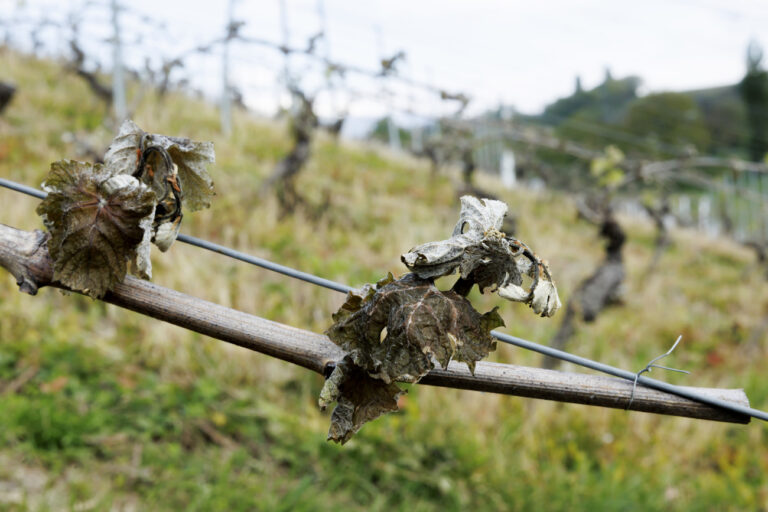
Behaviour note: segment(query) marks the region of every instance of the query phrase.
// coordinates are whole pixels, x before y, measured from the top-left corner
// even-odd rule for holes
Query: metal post
[[[509,189],[515,188],[516,184],[515,159],[515,156],[513,151],[509,149],[504,149],[501,154],[500,171],[502,184]]]
[[[283,46],[287,48],[290,42],[290,35],[288,25],[288,18],[286,0],[279,0],[279,8],[281,29],[282,31]],[[283,79],[286,86],[287,87],[291,85],[290,69],[290,57],[288,53],[284,53],[284,58]]]
[[[411,129],[411,149],[413,153],[417,154],[421,154],[423,151],[423,127],[419,122]]]
[[[387,118],[388,137],[389,141],[390,148],[396,151],[400,151],[402,149],[398,129],[394,122],[390,108],[390,114]]]
[[[322,55],[327,62],[331,62],[330,41],[328,30],[327,19],[324,0],[317,0],[316,7],[320,32],[322,35]],[[329,93],[330,107],[334,114],[338,115],[338,110],[337,91],[335,87],[333,75],[329,73],[326,76],[326,81]]]
[[[111,18],[113,29],[113,69],[112,86],[114,114],[118,125],[127,117],[126,99],[121,42],[119,19],[119,12],[120,8],[117,0],[111,0]]]
[[[399,152],[402,148],[398,130],[394,122],[393,115],[393,111],[391,98],[386,88],[386,76],[381,76],[382,83],[381,94],[387,106],[387,116],[386,118],[389,144],[390,148]],[[376,36],[379,57],[382,59],[386,58],[383,35],[381,27],[377,25],[374,29]]]
[[[760,196],[761,198],[759,206],[759,213],[762,224],[762,229],[761,238],[764,242],[768,241],[768,219],[765,218],[768,216],[768,208],[765,207],[768,205],[768,187],[766,184],[766,179],[767,177],[765,173],[760,173]]]
[[[229,0],[228,7],[226,34],[222,49],[222,90],[220,110],[221,124],[222,133],[226,136],[231,135],[231,90],[229,78],[229,50],[231,25],[234,20],[234,4],[235,0]]]

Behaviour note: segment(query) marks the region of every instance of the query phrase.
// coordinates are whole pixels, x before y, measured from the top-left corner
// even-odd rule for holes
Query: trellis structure
[[[622,379],[486,362],[479,363],[473,375],[463,364],[451,363],[446,369],[435,369],[421,380],[425,384],[608,407],[728,422],[748,423],[751,416],[768,421],[768,414],[750,408],[743,390],[706,389],[675,386],[582,358],[501,333],[493,332],[499,340],[537,351],[617,376]],[[188,295],[128,276],[126,280],[105,296],[105,301],[197,332],[296,364],[327,376],[344,353],[324,336],[274,322],[192,297]],[[63,287],[52,281],[52,268],[46,245],[47,235],[39,231],[27,232],[0,224],[0,265],[15,276],[21,291],[33,294],[42,286]],[[254,258],[235,251],[187,236],[180,236],[179,240],[245,260],[287,274],[339,291],[349,291],[349,287]],[[41,197],[44,193],[14,183],[13,188]],[[9,186],[8,180],[0,180],[0,185]],[[632,380],[640,384],[635,389]]]

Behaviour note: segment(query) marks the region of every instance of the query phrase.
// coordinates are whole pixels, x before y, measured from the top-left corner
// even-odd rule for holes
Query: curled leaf
[[[406,392],[393,383],[386,384],[379,380],[371,377],[353,363],[349,358],[345,357],[334,369],[330,377],[326,380],[320,396],[319,403],[320,407],[324,409],[333,402],[338,402],[331,416],[331,424],[328,435],[328,439],[345,444],[366,422],[371,421],[388,412],[398,411],[398,398]]]
[[[206,169],[207,164],[212,163],[215,157],[212,143],[146,133],[130,120],[125,120],[105,156],[105,165],[116,173],[127,174],[137,177],[155,192],[158,203],[153,224],[153,242],[163,251],[167,250],[175,239],[179,229],[182,215],[182,206],[190,211],[206,208],[210,205],[210,199],[214,194],[213,183]]]
[[[213,182],[205,167],[216,160],[212,142],[201,142],[193,141],[187,138],[168,137],[160,135],[152,135],[152,143],[165,148],[178,168],[178,172],[181,180],[184,184],[184,204],[191,212],[210,207],[210,201],[214,193]]]
[[[531,302],[531,307],[537,315],[550,317],[562,306],[555,286],[550,280],[542,279],[535,288],[533,294],[533,298]]]
[[[184,193],[183,197],[185,205],[191,212],[209,207],[211,198],[214,194],[213,182],[205,167],[215,161],[215,154],[212,142],[193,141],[187,138],[173,137],[157,134],[147,134],[131,120],[127,120],[122,124],[118,134],[108,149],[104,159],[106,166],[119,168],[122,173],[132,174],[136,169],[141,155],[136,153],[151,145],[165,149],[178,169],[179,178],[184,185]],[[164,183],[158,183],[152,188],[164,187]]]
[[[143,279],[148,280],[152,278],[151,251],[151,245],[153,233],[153,227],[155,212],[154,208],[152,212],[149,216],[144,218],[139,222],[139,226],[143,231],[143,238],[136,251],[136,257],[131,263],[131,273]]]
[[[483,285],[481,289],[494,284],[498,286],[509,280],[515,280],[519,275],[513,261],[499,256],[510,254],[509,241],[500,230],[507,208],[504,202],[486,199],[480,200],[470,196],[462,196],[461,201],[462,207],[459,220],[449,240],[422,244],[401,256],[403,263],[413,272],[423,279],[440,277],[454,273],[460,266],[462,277],[467,278],[473,271],[482,267]],[[496,253],[496,258],[491,257]]]
[[[522,259],[517,261],[518,269],[521,274],[530,276],[534,281],[529,291],[516,284],[510,284],[498,289],[499,296],[511,301],[527,303],[533,309],[535,314],[545,317],[552,317],[562,305],[557,292],[556,286],[552,280],[548,265],[545,261],[540,260],[534,255],[534,259],[531,261]]]
[[[338,403],[332,419],[330,439],[344,441],[365,422],[396,408],[384,407],[380,404],[396,404],[396,381],[416,383],[438,364],[445,368],[452,359],[465,362],[473,372],[475,364],[495,348],[495,341],[489,331],[504,324],[496,309],[482,315],[475,310],[466,298],[453,291],[439,291],[431,280],[408,274],[396,280],[390,274],[375,285],[367,285],[361,289],[349,293],[345,302],[333,316],[335,323],[326,331],[329,338],[347,352],[348,363],[361,372],[365,380],[348,368],[339,370],[327,382],[321,394],[321,407],[337,399]],[[360,404],[375,404],[372,408],[360,408]],[[354,375],[355,384],[350,384],[349,375]]]
[[[176,239],[180,230],[181,220],[181,215],[171,221],[162,223],[157,226],[152,240],[159,249],[163,252],[167,251]]]
[[[117,174],[115,170],[96,164],[63,160],[52,163],[50,173],[42,187],[49,193],[37,209],[50,233],[49,252],[54,263],[54,279],[75,290],[81,291],[93,297],[101,297],[114,284],[124,279],[129,263],[136,260],[139,253],[144,254],[143,244],[149,245],[145,229],[150,225],[155,207],[155,195],[149,188],[132,176]],[[144,271],[151,274],[148,259]]]
[[[454,289],[465,295],[473,285],[477,284],[481,292],[489,288],[496,291],[504,298],[529,304],[538,315],[552,316],[560,306],[556,288],[546,263],[540,259],[521,241],[507,235],[500,230],[508,207],[501,201],[464,196],[460,199],[462,207],[459,220],[450,239],[419,245],[400,257],[403,263],[422,279],[431,279],[452,274],[458,269],[461,278]],[[527,290],[522,287],[524,274],[534,278],[531,287]]]
[[[414,274],[407,274],[395,281],[390,275],[376,285],[348,295],[347,301],[333,317],[335,322],[327,331],[329,338],[348,353],[353,362],[371,375],[388,383],[395,381],[416,382],[433,368],[435,360],[444,368],[452,358],[466,362],[473,370],[475,362],[487,356],[496,346],[489,330],[504,324],[496,310],[482,315],[475,310],[466,298],[452,291],[440,291],[431,280],[422,279]]]
[[[498,289],[499,296],[508,300],[516,302],[525,302],[528,298],[530,294],[528,290],[525,289],[521,286],[514,284],[509,284]]]
[[[132,120],[125,120],[121,125],[117,135],[110,144],[104,157],[104,165],[115,173],[132,175],[136,172],[140,159],[140,146],[141,138],[144,133]]]

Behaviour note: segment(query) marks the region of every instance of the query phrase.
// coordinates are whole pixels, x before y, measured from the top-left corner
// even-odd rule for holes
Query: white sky
[[[768,0],[745,0],[543,1],[489,0],[285,0],[291,46],[302,46],[321,26],[319,7],[324,7],[329,51],[331,59],[376,70],[379,57],[403,49],[408,57],[401,70],[408,76],[453,91],[464,91],[472,97],[471,111],[476,112],[505,103],[532,114],[554,99],[572,92],[577,73],[586,88],[600,83],[608,66],[615,77],[636,74],[644,80],[644,91],[692,89],[734,83],[744,75],[745,50],[750,39],[755,39],[768,49]],[[167,31],[148,29],[141,45],[126,45],[126,61],[135,65],[142,62],[151,42],[159,54],[170,56],[222,35],[226,21],[227,2],[196,2],[177,0],[131,0],[122,21],[126,30],[138,30],[137,12],[150,13],[167,24]],[[352,86],[366,97],[351,102],[342,92],[320,95],[317,108],[325,116],[342,107],[357,116],[377,116],[385,114],[389,105],[430,115],[453,110],[432,95],[392,84],[392,100],[382,100],[380,83],[351,78]],[[282,56],[269,50],[240,45],[232,49],[232,83],[243,91],[248,104],[267,114],[285,98],[276,82],[282,67]],[[282,42],[279,0],[235,0],[235,18],[246,22],[242,34]],[[89,8],[83,31],[84,44],[99,51],[104,63],[110,63],[110,50],[100,43],[109,36],[107,0]],[[221,89],[220,51],[216,54],[191,60],[186,70],[194,85],[214,97]],[[62,13],[82,5],[82,1],[56,2],[49,0],[0,0],[0,19],[24,12]],[[296,57],[291,60],[292,69],[309,89],[324,84],[322,74]],[[61,50],[63,34],[50,35],[53,47]]]

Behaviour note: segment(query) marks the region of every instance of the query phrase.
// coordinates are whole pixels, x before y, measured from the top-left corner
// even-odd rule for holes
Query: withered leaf
[[[388,383],[395,381],[416,382],[434,367],[435,360],[444,368],[452,358],[466,362],[472,370],[475,362],[487,356],[496,346],[489,330],[504,324],[495,309],[483,316],[475,310],[466,298],[452,291],[440,291],[431,280],[422,279],[414,274],[407,274],[395,281],[391,276],[377,283],[372,294],[370,288],[364,289],[362,294],[355,292],[349,294],[346,302],[333,317],[335,322],[327,331],[329,338],[346,351],[355,363],[371,375]]]
[[[176,239],[181,224],[182,208],[192,211],[210,206],[210,197],[214,194],[212,181],[206,170],[206,165],[214,161],[213,145],[209,142],[197,142],[186,139],[146,133],[130,120],[126,120],[105,155],[105,165],[116,172],[135,176],[155,191],[158,201],[153,226],[152,240],[162,251],[166,251]]]
[[[132,120],[125,120],[121,125],[117,135],[110,144],[104,157],[104,165],[114,172],[121,174],[134,174],[139,163],[140,157],[139,151],[141,138],[144,133]]]
[[[461,207],[460,217],[453,231],[451,238],[443,241],[425,243],[414,248],[401,256],[403,263],[421,278],[434,278],[452,274],[459,266],[463,277],[467,278],[472,271],[482,266],[500,267],[491,271],[485,270],[484,274],[497,274],[499,282],[494,283],[500,287],[505,281],[505,274],[513,273],[508,279],[515,279],[519,274],[510,255],[509,244],[501,230],[507,206],[501,201],[463,196],[461,200]],[[492,258],[488,251],[498,253],[508,257],[500,258]]]
[[[180,179],[184,185],[184,205],[191,211],[195,211],[210,207],[210,199],[215,194],[213,181],[207,171],[206,166],[215,161],[215,156],[212,142],[201,142],[193,141],[187,138],[168,137],[160,135],[152,135],[152,143],[164,147],[178,167]]]
[[[43,185],[48,194],[37,209],[51,235],[48,246],[54,265],[54,279],[75,290],[81,291],[93,297],[101,297],[112,285],[123,280],[127,271],[129,262],[136,260],[142,241],[149,244],[144,235],[155,211],[155,194],[146,186],[131,176],[121,174],[102,165],[63,160],[52,163],[50,172]]]
[[[147,280],[152,279],[151,250],[152,237],[155,231],[153,227],[156,208],[153,208],[152,213],[140,221],[139,226],[143,231],[143,235],[142,240],[136,250],[136,258],[131,262],[130,273]]]
[[[386,412],[396,410],[396,381],[416,382],[438,364],[445,368],[451,359],[463,361],[474,371],[475,363],[488,355],[495,347],[495,342],[489,331],[504,324],[496,309],[483,315],[477,312],[464,297],[452,291],[439,291],[431,280],[408,274],[397,280],[390,274],[373,286],[369,285],[349,293],[345,302],[333,316],[335,323],[326,331],[329,338],[346,351],[348,360],[343,368],[337,367],[321,393],[321,407],[337,399],[338,405],[333,415],[329,439],[345,441],[365,423]]]
[[[393,383],[387,384],[371,377],[353,363],[349,358],[345,357],[342,361],[338,363],[331,375],[326,381],[320,395],[319,404],[323,410],[333,402],[337,402],[331,417],[328,439],[345,444],[366,422],[371,421],[388,412],[398,411],[398,397],[406,392]]]
[[[144,146],[158,146],[166,150],[178,168],[179,179],[182,184],[184,206],[191,212],[209,207],[211,198],[214,194],[213,182],[205,167],[216,160],[212,142],[199,142],[184,138],[146,133],[131,120],[125,120],[118,134],[107,151],[104,160],[107,167],[119,169],[121,173],[130,174],[135,173],[139,158],[139,151],[142,147],[142,137]],[[159,189],[165,189],[164,177],[155,177],[152,186],[159,198],[163,197]]]
[[[508,207],[501,201],[464,196],[460,199],[462,207],[459,220],[450,239],[419,245],[401,256],[403,263],[420,278],[431,279],[452,274],[458,269],[462,280],[468,283],[466,291],[475,283],[482,292],[490,288],[504,298],[529,304],[538,315],[552,316],[561,305],[547,265],[541,260],[522,242],[500,231]],[[521,287],[523,280],[522,276],[528,274],[534,279],[531,288],[526,290]]]

